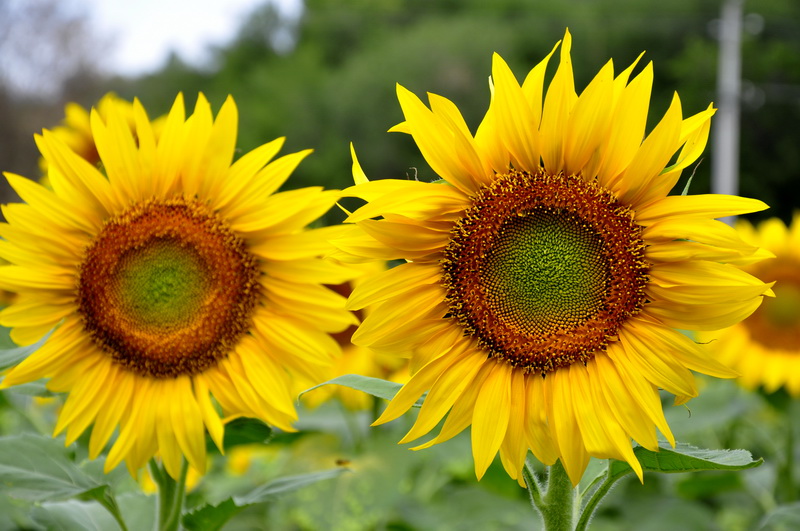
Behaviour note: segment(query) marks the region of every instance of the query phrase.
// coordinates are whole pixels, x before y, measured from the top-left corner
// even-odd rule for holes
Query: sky
[[[127,75],[136,75],[156,70],[163,65],[171,50],[177,51],[183,59],[192,64],[202,63],[209,45],[225,43],[231,39],[247,14],[267,0],[77,0],[77,4],[84,4],[92,21],[92,25],[100,36],[108,37],[111,43],[109,51],[112,59],[105,64],[112,72]],[[301,7],[301,0],[270,0],[287,13],[297,13]]]

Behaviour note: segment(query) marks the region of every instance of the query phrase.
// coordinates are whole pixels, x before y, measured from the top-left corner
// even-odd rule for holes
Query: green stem
[[[545,531],[574,531],[574,525],[578,498],[577,493],[560,461],[556,461],[553,465],[548,467],[546,490],[542,494],[540,485],[531,469],[527,464],[523,471],[524,477],[528,486],[532,504],[542,517]]]
[[[586,531],[593,515],[603,498],[608,494],[615,483],[620,479],[633,472],[629,469],[615,475],[611,475],[611,462],[609,461],[608,472],[602,476],[603,480],[580,511],[580,517],[574,531]],[[594,480],[586,492],[588,492],[595,483]]]
[[[795,486],[793,477],[794,459],[794,429],[792,423],[789,422],[785,424],[786,431],[785,448],[785,453],[783,461],[779,466],[778,471],[778,477],[776,483],[775,499],[780,503],[786,503],[792,501],[796,501],[795,490]]]
[[[535,510],[539,513],[539,507],[542,503],[542,487],[536,476],[535,472],[531,466],[530,461],[526,461],[525,465],[522,470],[524,479],[527,485],[531,503]]]
[[[186,480],[188,469],[188,462],[183,459],[178,481],[174,479],[152,459],[149,464],[149,470],[158,486],[157,509],[158,518],[157,531],[177,531],[180,527],[180,523],[185,497]]]
[[[118,505],[114,497],[109,493],[108,497],[103,497],[97,500],[112,516],[120,527],[121,531],[128,531],[127,525],[126,525],[118,506]]]

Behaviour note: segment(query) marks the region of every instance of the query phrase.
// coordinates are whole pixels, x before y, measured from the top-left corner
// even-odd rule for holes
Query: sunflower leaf
[[[256,504],[269,502],[284,494],[323,480],[332,479],[349,469],[339,468],[324,471],[286,477],[277,479],[260,486],[244,496],[238,496],[229,498],[216,505],[206,504],[187,513],[183,516],[182,523],[188,529],[219,530],[231,518],[244,508]]]
[[[45,529],[63,529],[87,531],[96,531],[117,530],[119,527],[112,516],[100,505],[96,503],[73,500],[56,502],[46,502],[32,508],[31,517]]]
[[[322,386],[331,384],[338,385],[364,392],[373,396],[387,400],[392,400],[397,393],[402,387],[402,384],[377,378],[352,374],[347,374],[332,379],[312,387],[300,393],[300,396]],[[422,404],[422,397],[413,406],[419,408]]]
[[[233,498],[228,498],[216,505],[206,504],[183,515],[182,522],[184,527],[188,529],[201,529],[211,531],[215,531],[221,529],[224,524],[245,507],[237,506]]]
[[[34,501],[52,501],[84,496],[95,499],[99,499],[105,496],[108,485],[99,483],[83,472],[69,457],[69,450],[63,446],[63,439],[54,439],[33,434],[0,437],[0,492],[11,497]]]
[[[42,339],[31,345],[21,347],[9,348],[4,348],[0,349],[0,371],[4,370],[10,367],[15,366],[41,347],[45,343],[52,333],[50,330]],[[4,329],[4,334],[7,335],[9,329]],[[7,343],[3,340],[3,344]]]
[[[654,452],[641,447],[636,447],[634,451],[642,467],[646,471],[666,473],[677,473],[712,470],[741,470],[760,466],[764,460],[760,458],[755,461],[747,450],[716,450],[700,449],[684,443],[678,443],[675,448],[671,448],[667,443],[661,442],[659,452]],[[633,471],[626,462],[613,460],[609,464],[609,476],[618,477]]]
[[[243,506],[272,501],[281,495],[320,481],[334,478],[350,470],[346,468],[343,467],[321,471],[279,478],[270,482],[260,486],[244,496],[238,496],[233,498],[234,502],[239,506]]]
[[[258,419],[248,418],[238,418],[226,423],[223,443],[225,451],[229,451],[232,447],[251,444],[265,444],[272,438],[273,434],[272,428]],[[219,451],[213,442],[210,437],[207,437],[207,449],[210,451]]]
[[[762,521],[759,530],[764,531],[775,531],[792,529],[796,529],[800,528],[800,502],[793,503],[779,506],[767,514]]]

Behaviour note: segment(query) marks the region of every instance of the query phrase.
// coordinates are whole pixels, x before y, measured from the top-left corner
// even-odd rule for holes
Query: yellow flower
[[[51,133],[57,137],[73,151],[95,166],[101,161],[94,140],[90,120],[90,112],[79,104],[72,102],[65,105],[65,117],[61,124],[53,128]],[[124,117],[125,121],[132,131],[135,131],[133,105],[129,102],[118,97],[114,93],[109,93],[99,100],[95,108],[103,120],[107,119],[112,108]],[[47,160],[43,158],[39,161],[44,174],[47,170]]]
[[[55,328],[43,346],[4,376],[0,389],[46,377],[50,390],[69,393],[54,433],[65,431],[68,445],[91,425],[90,457],[98,456],[118,426],[120,430],[106,458],[106,471],[125,460],[132,474],[158,452],[171,476],[178,476],[182,455],[201,473],[205,467],[205,430],[221,448],[224,429],[221,415],[254,417],[289,432],[296,417],[292,388],[295,377],[320,382],[339,347],[329,334],[353,325],[353,315],[343,309],[344,298],[322,285],[346,282],[352,275],[346,267],[319,258],[330,251],[329,238],[341,228],[306,229],[307,225],[329,209],[341,194],[315,187],[276,193],[310,149],[274,159],[285,139],[274,140],[233,161],[239,112],[229,97],[214,119],[208,101],[200,94],[193,115],[185,117],[183,97],[178,95],[158,139],[141,103],[132,103],[135,128],[132,132],[124,112],[113,106],[105,120],[96,110],[91,113],[91,129],[105,174],[68,147],[58,136],[46,130],[36,139],[48,164],[52,191],[22,177],[6,173],[8,181],[26,203],[3,206],[7,223],[0,224],[0,256],[13,264],[0,267],[0,288],[19,293],[14,303],[0,313],[0,325],[12,327],[11,338],[20,345],[32,344]]]
[[[759,224],[757,228],[744,220],[738,220],[736,228],[744,240],[764,248],[775,256],[755,264],[746,266],[745,270],[764,281],[775,282],[774,291],[777,297],[768,299],[747,319],[724,330],[699,335],[699,340],[706,342],[721,361],[732,367],[740,373],[739,383],[750,389],[760,386],[769,394],[783,386],[794,399],[800,396],[800,284],[800,211],[794,215],[791,225],[787,227],[780,219],[772,218]]]
[[[333,335],[343,350],[333,363],[329,375],[328,380],[344,375],[354,374],[383,379],[404,384],[408,379],[408,359],[352,344],[351,340],[356,324],[348,329]],[[370,409],[375,401],[370,395],[347,387],[335,385],[325,385],[303,395],[303,401],[310,407],[316,407],[329,400],[336,398],[348,409],[353,411]],[[371,273],[377,273],[386,269],[385,262],[374,262],[358,266],[360,275],[350,282],[331,287],[336,291],[346,297]],[[364,318],[365,312],[359,311],[355,314],[359,321]]]
[[[521,471],[528,448],[546,465],[560,458],[573,483],[577,484],[591,456],[626,460],[642,478],[642,469],[631,448],[631,438],[649,450],[657,450],[656,426],[673,445],[675,440],[663,416],[659,387],[684,402],[698,393],[691,370],[721,377],[736,375],[676,329],[719,329],[740,321],[756,309],[770,286],[724,262],[756,251],[716,217],[764,209],[761,201],[729,196],[667,196],[685,167],[697,159],[706,143],[713,108],[684,119],[677,94],[664,117],[645,139],[645,126],[653,74],[651,64],[629,81],[635,63],[615,77],[609,61],[579,96],[575,92],[570,54],[571,36],[565,33],[559,67],[546,92],[542,87],[549,55],[527,75],[521,87],[502,58],[493,56],[493,95],[488,112],[473,137],[454,103],[440,96],[429,94],[430,109],[402,86],[397,93],[406,120],[393,130],[411,134],[424,157],[445,184],[393,179],[369,182],[354,159],[355,187],[347,192],[369,202],[349,216],[351,234],[335,242],[341,251],[333,256],[354,261],[405,259],[405,263],[361,284],[348,300],[351,310],[375,305],[352,338],[355,344],[381,349],[414,352],[412,376],[375,424],[398,418],[427,390],[428,396],[403,444],[426,435],[447,415],[439,434],[417,449],[446,441],[470,425],[476,473],[481,478],[498,451],[507,473],[522,483]]]

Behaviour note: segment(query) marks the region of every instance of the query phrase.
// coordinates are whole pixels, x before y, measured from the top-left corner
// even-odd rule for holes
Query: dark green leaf
[[[273,432],[271,427],[259,420],[251,418],[237,418],[225,425],[224,437],[223,444],[226,451],[237,446],[252,444],[265,444],[272,438]],[[211,439],[207,438],[209,450],[217,449]]]
[[[208,531],[215,531],[221,529],[224,524],[237,513],[243,509],[243,506],[238,506],[231,497],[216,505],[207,504],[184,515],[182,522],[185,528],[191,531],[197,530]]]
[[[52,333],[52,331],[47,333],[44,337],[33,345],[4,349],[0,349],[0,371],[16,365],[22,361],[38,349],[45,343]]]
[[[636,447],[634,451],[644,470],[648,471],[666,473],[676,473],[711,470],[741,470],[756,467],[763,463],[763,459],[753,460],[751,454],[744,450],[715,450],[701,449],[679,442],[673,450],[667,443],[661,442],[659,452],[653,452],[642,447]],[[632,471],[629,465],[625,462],[613,460],[610,463],[610,475],[615,476],[627,474]]]
[[[68,451],[64,448],[63,439],[54,439],[33,434],[24,434],[0,438],[0,483],[2,492],[9,496],[34,501],[56,500],[85,495],[96,498],[104,495],[103,491],[107,486],[97,482],[84,473],[68,456]]]
[[[364,392],[373,396],[387,400],[391,400],[397,393],[402,388],[402,384],[388,381],[382,379],[352,374],[348,374],[333,379],[310,388],[300,393],[300,396],[312,390],[325,385],[339,385]],[[422,398],[413,405],[419,408],[422,404]]]
[[[689,499],[698,499],[707,498],[725,492],[735,491],[742,488],[742,482],[741,475],[733,471],[728,471],[715,474],[691,474],[676,484],[676,491],[683,497]]]

